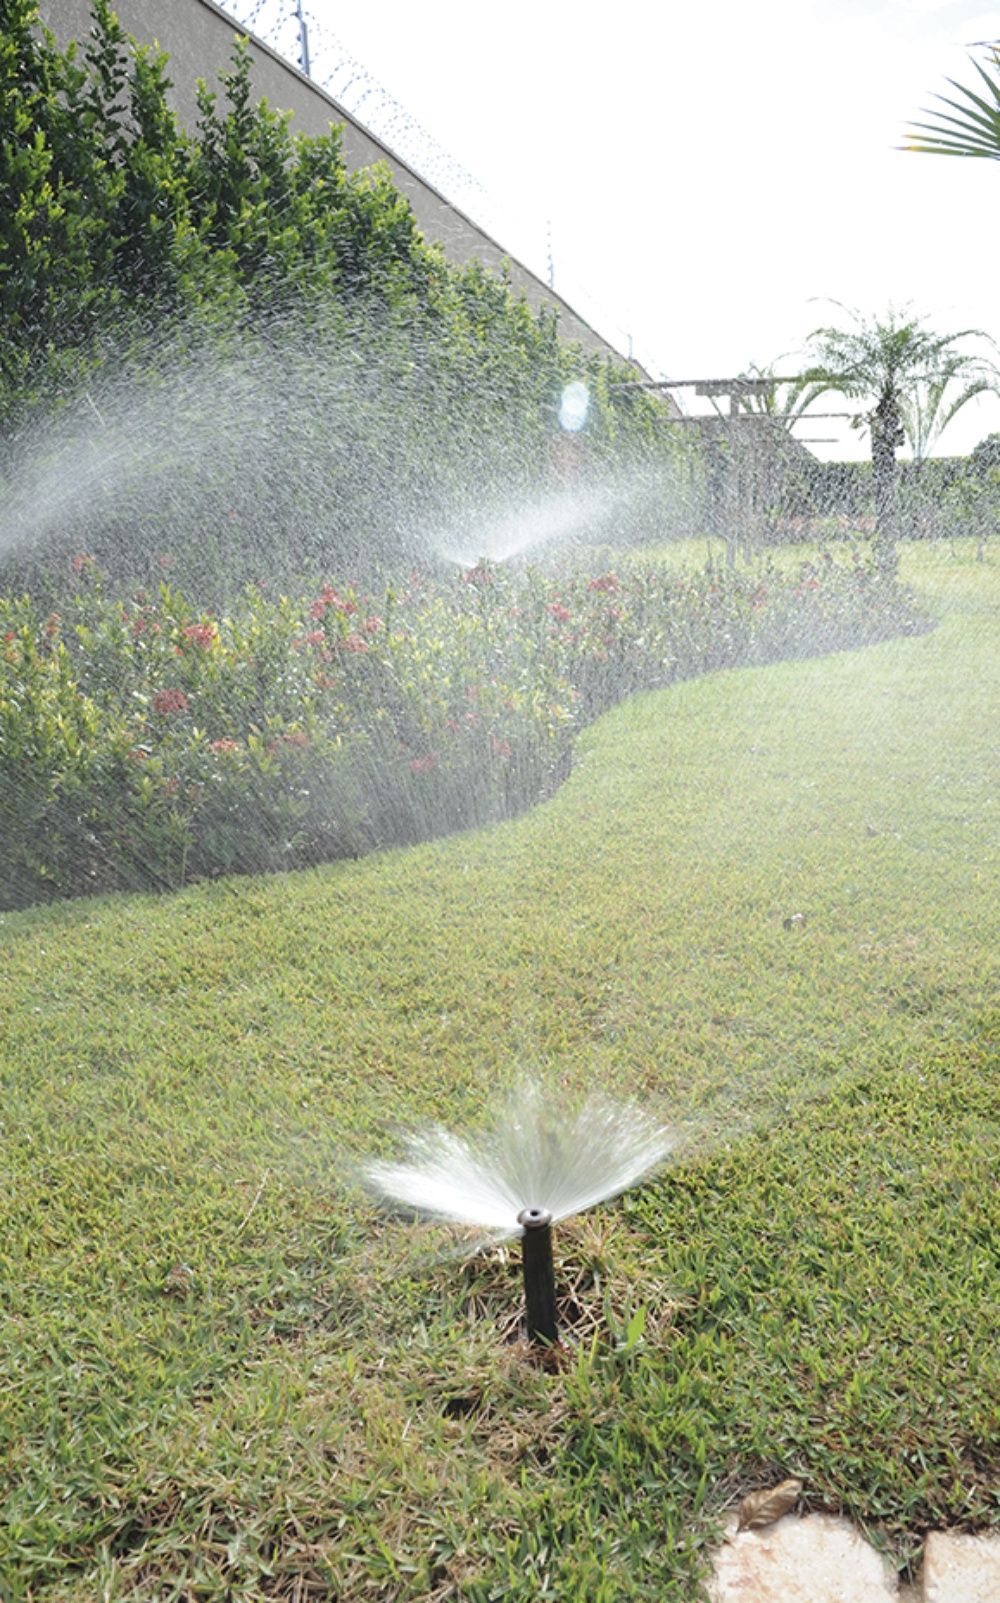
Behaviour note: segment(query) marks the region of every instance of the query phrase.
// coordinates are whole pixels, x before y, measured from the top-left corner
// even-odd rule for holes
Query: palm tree
[[[957,100],[942,95],[934,96],[951,112],[928,111],[936,120],[929,123],[917,123],[912,126],[912,138],[905,148],[919,153],[1000,159],[1000,41],[987,45],[988,52],[985,65],[970,58],[982,82],[984,94],[950,79],[946,80],[961,98]]]
[[[890,310],[884,320],[866,319],[857,312],[841,307],[853,320],[855,328],[821,327],[811,333],[814,362],[799,382],[813,400],[825,392],[835,391],[850,399],[872,403],[852,421],[870,433],[875,509],[875,556],[879,567],[891,574],[897,570],[896,451],[905,440],[904,411],[923,385],[967,379],[969,392],[953,408],[971,399],[974,382],[992,389],[996,372],[979,357],[954,350],[957,341],[970,337],[989,338],[976,329],[941,336],[923,326],[919,319]]]

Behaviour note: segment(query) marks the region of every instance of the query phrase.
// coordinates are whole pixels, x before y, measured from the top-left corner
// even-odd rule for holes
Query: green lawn
[[[1000,566],[937,550],[907,552],[904,572],[942,621],[932,634],[812,661],[718,674],[622,705],[585,734],[572,778],[549,804],[500,827],[290,878],[210,884],[176,896],[71,903],[0,918],[0,1117],[2,1121],[0,1415],[7,1502],[0,1540],[3,1603],[288,1599],[690,1603],[719,1512],[745,1488],[781,1474],[802,1474],[809,1506],[848,1510],[907,1562],[930,1525],[1000,1526],[1000,1094],[998,742],[1000,720]],[[517,1294],[516,1256],[501,1251],[469,1264],[442,1252],[442,1232],[381,1218],[351,1183],[351,1162],[415,1115],[474,1121],[495,1089],[525,1072],[637,1094],[698,1130],[684,1159],[648,1186],[560,1231],[556,1250],[577,1317],[567,1364],[548,1374],[503,1338]]]

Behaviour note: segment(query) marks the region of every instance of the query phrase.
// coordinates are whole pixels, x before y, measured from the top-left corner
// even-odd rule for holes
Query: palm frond
[[[922,461],[950,423],[964,406],[979,395],[996,392],[1000,386],[1000,374],[988,364],[978,364],[978,370],[955,392],[954,385],[967,371],[964,359],[956,355],[945,371],[928,383],[916,382],[901,399],[900,408],[904,430],[915,460]]]
[[[774,378],[774,367],[750,363],[742,376],[768,382],[768,389],[763,395],[746,397],[742,404],[749,412],[772,419],[776,425],[790,431],[806,411],[823,392],[822,388],[802,377],[790,382],[778,383]]]
[[[986,98],[975,90],[952,79],[946,81],[960,95],[958,100],[940,94],[934,98],[957,115],[929,109],[927,114],[935,121],[913,123],[910,128],[916,136],[904,148],[920,153],[963,156],[984,159],[1000,159],[1000,46],[991,48],[988,67],[970,57],[986,89]]]
[[[996,393],[997,384],[986,379],[979,379],[966,386],[944,411],[941,426],[942,431],[951,422],[961,408],[968,402],[980,395],[990,393]]]

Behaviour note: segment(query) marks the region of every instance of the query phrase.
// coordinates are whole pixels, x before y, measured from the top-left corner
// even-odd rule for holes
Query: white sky
[[[969,46],[1000,35],[1000,12],[974,0],[623,0],[587,11],[559,0],[507,0],[503,8],[453,0],[308,0],[318,78],[346,52],[355,58],[484,189],[477,206],[469,189],[453,197],[493,230],[506,248],[544,276],[549,221],[557,290],[609,333],[631,334],[637,357],[669,377],[731,375],[753,362],[795,369],[809,330],[840,315],[821,298],[832,297],[869,315],[910,306],[941,333],[977,326],[1000,338],[997,260],[1000,164],[911,155],[895,148],[950,75],[970,84]],[[1000,423],[1000,400],[972,404],[947,431],[937,450],[964,451]],[[814,446],[819,455],[865,454],[868,447],[839,422],[799,427],[800,436],[839,433],[836,446]],[[289,0],[266,0],[272,17],[294,9]],[[427,176],[448,192],[447,164]]]

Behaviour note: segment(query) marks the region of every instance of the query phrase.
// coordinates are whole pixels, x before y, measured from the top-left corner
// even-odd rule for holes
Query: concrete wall
[[[262,42],[252,38],[255,84],[272,106],[294,112],[293,129],[308,134],[325,134],[331,124],[343,124],[343,152],[351,171],[381,161],[387,165],[399,190],[408,198],[424,236],[439,243],[449,258],[460,265],[474,259],[495,272],[505,260],[510,261],[512,285],[534,309],[547,304],[558,311],[562,336],[579,342],[585,349],[617,356],[621,354],[579,317],[570,306],[519,263],[509,257],[495,241],[382,144],[320,88]],[[115,0],[114,8],[124,28],[142,44],[156,44],[170,56],[168,72],[173,83],[172,100],[183,125],[194,128],[197,115],[195,87],[199,77],[214,87],[220,73],[230,67],[233,43],[239,31],[232,18],[209,0]],[[72,39],[85,39],[90,27],[90,0],[39,0],[40,16],[63,46]]]

